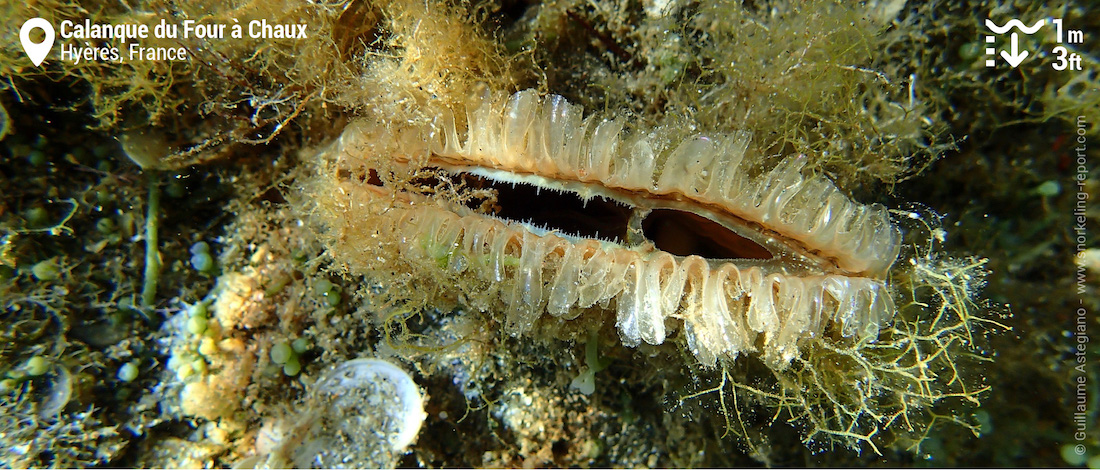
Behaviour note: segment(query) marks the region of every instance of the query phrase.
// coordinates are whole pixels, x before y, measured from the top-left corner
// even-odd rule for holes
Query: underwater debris
[[[853,203],[824,177],[802,175],[803,158],[789,158],[768,172],[755,170],[758,159],[743,136],[694,136],[676,146],[664,145],[641,131],[627,132],[623,120],[601,120],[553,94],[542,101],[532,89],[510,96],[484,96],[467,108],[465,138],[460,137],[451,111],[442,111],[433,126],[392,130],[364,122],[352,124],[322,158],[334,162],[333,199],[327,215],[336,256],[363,274],[381,269],[377,261],[399,257],[467,280],[456,281],[462,301],[481,309],[507,312],[506,329],[516,335],[530,331],[543,312],[569,320],[589,309],[615,310],[615,324],[625,345],[661,344],[677,327],[668,320],[682,319],[688,348],[703,365],[714,366],[719,357],[733,360],[743,353],[754,353],[779,370],[796,357],[802,341],[823,336],[872,337],[892,319],[896,308],[883,278],[900,250],[900,235],[883,206]],[[534,212],[505,206],[509,186],[533,185],[536,193],[570,194],[580,199],[580,207],[548,207],[558,218],[594,219],[594,236],[531,223]],[[537,197],[512,201],[517,206],[549,204]],[[389,244],[387,256],[379,256],[365,246]],[[653,216],[668,217],[665,227],[650,221]],[[661,238],[671,238],[680,246],[666,246]],[[606,214],[623,208],[617,219]]]
[[[271,449],[266,458],[265,468],[283,468],[291,464],[296,468],[393,468],[397,459],[415,439],[426,416],[423,407],[424,399],[412,378],[403,370],[389,362],[379,359],[365,358],[344,362],[327,371],[315,383],[305,408],[285,425],[277,424],[268,427],[267,432],[257,439],[257,450]],[[238,463],[237,467],[262,463],[258,457]]]

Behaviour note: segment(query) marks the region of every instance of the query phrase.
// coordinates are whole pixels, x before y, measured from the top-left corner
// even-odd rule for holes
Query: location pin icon
[[[26,21],[22,26],[20,32],[20,39],[24,50],[35,66],[39,66],[43,61],[51,50],[55,37],[55,32],[53,26],[46,20],[42,18],[33,18]],[[30,33],[34,28],[39,28],[43,30],[45,37],[43,41],[39,43],[32,42],[30,39]]]

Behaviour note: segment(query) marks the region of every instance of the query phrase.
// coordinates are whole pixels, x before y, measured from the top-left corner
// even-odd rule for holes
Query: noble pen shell
[[[366,274],[387,268],[384,257],[367,255],[368,246],[379,244],[417,268],[420,276],[439,283],[482,311],[502,312],[507,330],[516,335],[527,333],[544,313],[570,320],[592,309],[613,310],[617,329],[625,345],[662,344],[681,324],[688,348],[703,365],[712,366],[721,358],[730,359],[752,352],[774,368],[785,368],[806,341],[873,337],[892,320],[896,310],[885,276],[900,250],[900,234],[883,206],[852,202],[824,177],[802,175],[805,158],[788,158],[770,171],[753,175],[744,169],[749,140],[744,135],[696,136],[666,149],[642,133],[626,131],[623,120],[584,117],[581,108],[553,95],[543,98],[528,89],[510,96],[488,94],[471,104],[460,127],[449,110],[438,111],[434,123],[401,127],[363,120],[349,125],[340,139],[321,154],[329,165],[330,202],[326,224],[335,231],[329,242],[332,253],[354,271]],[[497,217],[461,204],[462,184],[451,191],[418,192],[416,184],[373,181],[374,170],[404,168],[391,174],[411,179],[418,169],[432,169],[443,180],[463,174],[572,192],[587,202],[596,195],[636,208],[671,208],[710,219],[765,246],[774,259],[712,259],[692,254],[678,257],[647,243],[622,243],[572,236]]]

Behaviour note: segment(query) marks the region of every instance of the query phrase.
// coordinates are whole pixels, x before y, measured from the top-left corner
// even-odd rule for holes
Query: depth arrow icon
[[[1026,50],[1018,53],[1018,34],[1014,32],[1011,35],[1011,54],[1007,51],[1001,51],[1000,55],[1011,67],[1016,68],[1030,53]]]

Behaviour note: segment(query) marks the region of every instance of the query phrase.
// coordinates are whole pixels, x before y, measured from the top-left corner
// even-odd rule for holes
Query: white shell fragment
[[[278,442],[264,444],[265,448],[275,447],[265,459],[256,459],[238,464],[238,469],[262,463],[264,467],[325,468],[393,468],[404,451],[416,438],[426,415],[423,408],[424,398],[410,375],[390,362],[378,359],[357,359],[342,363],[326,372],[317,380],[303,409],[287,423],[272,425],[278,432],[265,433],[264,438]]]
[[[423,407],[423,397],[411,376],[400,368],[384,360],[368,358],[346,361],[322,376],[315,385],[314,393],[318,395],[326,395],[331,408],[351,411],[363,405],[359,400],[365,399],[367,406],[382,408],[377,411],[385,414],[390,435],[388,439],[395,450],[403,449],[413,443],[426,416]]]

